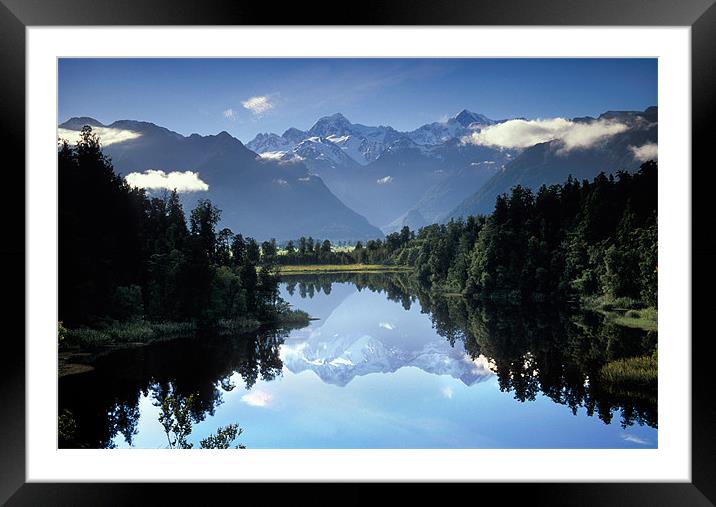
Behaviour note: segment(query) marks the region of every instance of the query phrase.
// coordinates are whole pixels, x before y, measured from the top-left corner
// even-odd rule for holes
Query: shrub
[[[642,386],[655,387],[658,379],[658,361],[653,357],[639,357],[625,358],[609,362],[602,367],[599,374],[601,380],[616,386]]]
[[[132,285],[128,286],[120,286],[115,289],[112,299],[112,316],[117,319],[135,319],[140,318],[144,315],[144,310],[141,287],[137,285]]]
[[[257,320],[244,318],[236,318],[232,319],[220,319],[217,323],[218,332],[232,334],[245,332],[257,328],[260,324]]]
[[[304,311],[298,310],[288,310],[281,313],[278,318],[278,321],[284,323],[308,323],[310,319],[309,314]]]
[[[63,326],[62,322],[58,322],[58,343],[61,347],[65,342],[68,334],[68,330]]]

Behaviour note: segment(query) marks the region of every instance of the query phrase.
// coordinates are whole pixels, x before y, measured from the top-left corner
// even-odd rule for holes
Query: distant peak
[[[102,123],[95,119],[90,117],[73,117],[58,126],[61,128],[64,128],[70,130],[79,130],[86,125],[93,127],[105,127]]]
[[[316,125],[321,124],[327,123],[331,123],[350,124],[351,122],[341,113],[337,112],[337,113],[322,117],[316,122]]]
[[[282,135],[283,138],[293,142],[298,142],[302,140],[306,137],[306,133],[299,130],[293,127],[286,130]]]
[[[352,124],[345,116],[340,113],[334,113],[334,114],[320,118],[311,128],[309,132],[315,135],[325,137],[332,134],[337,135],[341,135],[352,128]]]
[[[215,136],[217,140],[223,141],[225,143],[235,142],[243,146],[243,144],[241,141],[230,134],[226,131],[224,130],[220,132]]]
[[[465,127],[473,123],[492,123],[492,120],[481,114],[474,113],[466,109],[463,109],[452,118]]]

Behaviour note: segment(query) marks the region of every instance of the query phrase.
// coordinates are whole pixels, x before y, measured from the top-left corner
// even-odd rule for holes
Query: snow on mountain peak
[[[429,343],[416,350],[410,350],[400,346],[388,345],[381,339],[371,335],[337,336],[325,339],[320,335],[313,335],[306,341],[282,347],[281,356],[284,365],[294,374],[311,369],[323,382],[334,385],[345,386],[355,378],[373,373],[390,373],[406,367],[418,368],[429,374],[450,376],[469,386],[487,380],[494,374],[488,361],[482,356],[474,360],[459,347],[452,347],[445,339]]]
[[[410,149],[436,146],[467,135],[471,132],[496,122],[482,115],[464,109],[446,121],[427,124],[411,132],[399,132],[389,126],[369,126],[351,123],[343,114],[338,112],[321,118],[307,131],[291,128],[287,129],[281,137],[275,134],[260,134],[253,140],[247,144],[248,148],[260,154],[267,153],[292,152],[304,158],[316,157],[322,160],[330,160],[338,164],[345,157],[358,164],[366,165],[378,159],[384,152],[405,149]],[[341,157],[330,146],[340,149],[345,156]],[[308,140],[310,144],[302,144]]]

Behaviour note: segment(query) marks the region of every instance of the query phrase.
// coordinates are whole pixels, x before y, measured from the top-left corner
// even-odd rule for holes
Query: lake
[[[195,444],[221,426],[236,422],[244,430],[236,442],[251,448],[657,448],[657,395],[653,390],[618,390],[592,381],[605,361],[644,354],[656,343],[656,333],[618,326],[598,314],[552,307],[469,305],[460,296],[437,296],[419,288],[407,273],[350,275],[304,275],[284,278],[280,295],[293,306],[318,319],[301,329],[264,329],[236,336],[204,335],[113,352],[98,358],[95,370],[59,379],[59,405],[73,414],[81,446],[95,448],[164,448],[168,437],[159,421],[160,401],[170,394],[177,398],[195,395],[191,410],[194,425],[188,440]]]

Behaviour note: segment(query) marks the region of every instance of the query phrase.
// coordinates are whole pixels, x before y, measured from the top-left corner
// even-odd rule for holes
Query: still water
[[[611,325],[598,315],[561,311],[555,308],[469,307],[460,297],[432,297],[413,287],[407,274],[308,276],[284,280],[280,293],[285,300],[316,318],[304,329],[266,329],[238,336],[201,336],[114,352],[99,359],[95,371],[61,378],[59,388],[60,408],[72,411],[82,447],[167,448],[167,436],[158,419],[161,399],[170,392],[179,397],[195,394],[192,415],[195,422],[188,440],[195,444],[221,426],[237,422],[243,431],[236,441],[250,448],[653,448],[657,446],[656,392],[615,392],[589,381],[607,360],[643,354],[655,344],[656,334]]]

